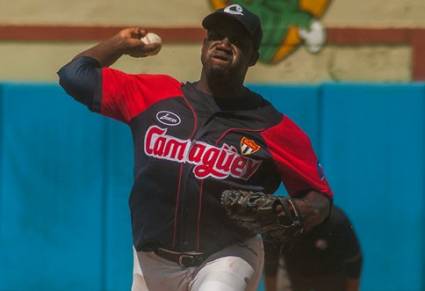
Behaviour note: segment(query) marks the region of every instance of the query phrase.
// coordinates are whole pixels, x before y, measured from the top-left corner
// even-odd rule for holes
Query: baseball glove
[[[266,194],[259,192],[254,192],[242,190],[226,190],[222,193],[221,202],[228,216],[239,225],[244,228],[250,230],[255,233],[265,234],[269,238],[285,242],[301,235],[304,231],[301,216],[293,201],[287,197],[278,197],[274,195]]]

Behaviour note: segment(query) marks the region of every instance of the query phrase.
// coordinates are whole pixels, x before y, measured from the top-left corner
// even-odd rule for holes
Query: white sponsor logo
[[[165,125],[172,126],[176,126],[180,124],[181,122],[181,120],[179,116],[172,112],[166,111],[159,111],[156,115],[157,120],[161,123]]]
[[[252,159],[239,155],[235,147],[224,144],[219,148],[203,142],[179,139],[172,136],[166,135],[167,130],[154,125],[149,127],[145,135],[144,146],[144,151],[148,156],[159,159],[164,159],[180,163],[187,163],[194,164],[193,173],[199,179],[204,179],[210,177],[218,179],[225,179],[230,176],[244,180],[248,180],[258,169],[262,161]]]
[[[240,5],[236,4],[232,4],[234,5],[227,6],[224,10],[224,12],[231,14],[240,15],[244,15],[243,13],[243,9]]]

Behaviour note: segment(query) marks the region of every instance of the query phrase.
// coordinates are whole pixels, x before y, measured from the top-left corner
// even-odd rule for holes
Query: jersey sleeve
[[[90,110],[94,110],[96,97],[100,94],[100,85],[101,65],[96,59],[86,56],[81,56],[75,58],[65,65],[57,72],[59,77],[59,83],[69,95],[79,102],[87,106]]]
[[[101,74],[102,81],[101,92],[98,97],[95,108],[103,115],[128,123],[136,116],[145,110],[153,104],[163,99],[182,96],[181,87],[181,83],[169,76],[165,75],[131,74],[127,74],[118,70],[107,68],[103,68]]]
[[[331,198],[333,194],[321,168],[308,136],[291,120],[283,115],[281,121],[276,125],[263,132],[262,136],[281,176],[282,181],[286,188],[289,195],[294,196],[309,190],[315,190],[324,194]]]

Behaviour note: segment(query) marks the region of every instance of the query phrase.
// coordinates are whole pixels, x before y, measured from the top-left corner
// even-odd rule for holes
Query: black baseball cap
[[[202,22],[203,27],[208,30],[213,27],[217,23],[225,19],[230,19],[235,20],[242,25],[251,37],[255,47],[258,50],[260,46],[262,38],[262,30],[260,18],[258,16],[239,4],[233,4],[226,7],[219,9],[205,17]]]

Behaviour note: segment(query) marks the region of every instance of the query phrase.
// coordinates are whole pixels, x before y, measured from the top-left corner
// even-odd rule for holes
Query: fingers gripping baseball
[[[118,36],[124,41],[125,45],[124,53],[129,55],[133,57],[144,57],[157,54],[160,50],[162,46],[162,41],[160,37],[156,34],[152,33],[146,31],[148,30],[138,27],[134,27],[125,29],[119,32]]]

